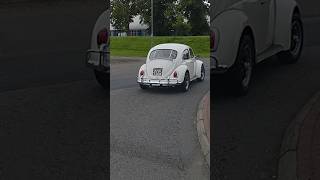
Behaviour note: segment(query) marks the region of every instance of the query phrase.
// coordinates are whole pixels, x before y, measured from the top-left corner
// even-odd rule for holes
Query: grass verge
[[[148,52],[150,48],[158,44],[165,43],[180,43],[188,45],[193,48],[195,54],[200,57],[208,58],[210,50],[209,49],[209,36],[158,36],[153,38],[149,37],[133,36],[135,37],[111,37],[111,56],[134,57],[146,57]]]

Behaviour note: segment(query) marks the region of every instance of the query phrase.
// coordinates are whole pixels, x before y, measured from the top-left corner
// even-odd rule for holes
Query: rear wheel
[[[141,84],[140,83],[140,88],[144,90],[148,88],[148,86]]]
[[[182,87],[180,87],[183,92],[187,92],[190,88],[190,79],[189,72],[186,72],[185,75],[184,80],[181,86]]]
[[[200,78],[197,79],[200,81],[204,81],[205,77],[205,69],[203,65],[201,67],[201,74]]]
[[[253,66],[255,59],[255,49],[253,40],[251,36],[247,33],[242,36],[240,42],[237,57],[235,63],[231,68],[229,74],[229,76],[231,84],[231,90],[233,94],[237,96],[241,96],[247,94],[249,87],[249,86],[251,79]]]
[[[289,63],[289,64],[297,62],[301,54],[303,45],[303,39],[304,41],[303,34],[303,26],[301,18],[299,14],[300,13],[294,13],[292,20],[291,27],[291,45],[289,50],[285,51],[279,53],[278,56],[280,60],[281,61],[285,63]]]
[[[107,74],[107,73],[95,70],[94,69],[94,73],[97,81],[103,88],[108,89],[109,89],[110,86],[109,81],[109,74]]]

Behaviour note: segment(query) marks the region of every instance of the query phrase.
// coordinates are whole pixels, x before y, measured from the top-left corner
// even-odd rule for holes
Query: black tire
[[[140,84],[139,84],[141,89],[146,90],[144,89],[148,89],[148,86]]]
[[[110,85],[109,77],[109,73],[108,75],[107,73],[95,70],[94,69],[94,73],[97,81],[104,89],[109,89]]]
[[[180,87],[181,91],[185,92],[189,91],[190,87],[190,76],[188,70],[185,74],[184,80],[181,86]]]
[[[201,77],[197,79],[199,80],[197,81],[201,81],[199,82],[204,81],[205,77],[205,69],[203,65],[201,67]]]
[[[231,90],[234,95],[238,96],[242,96],[247,94],[252,75],[253,66],[255,61],[255,49],[254,42],[252,36],[248,33],[244,33],[241,38],[240,40],[237,57],[236,58],[235,64],[233,65],[228,73],[229,80],[231,87],[230,91]]]
[[[278,53],[278,57],[281,62],[289,64],[292,64],[297,62],[301,55],[302,50],[303,46],[304,36],[303,28],[303,24],[300,16],[299,13],[294,13],[292,20],[291,27],[291,41],[290,43],[291,45],[289,50]]]

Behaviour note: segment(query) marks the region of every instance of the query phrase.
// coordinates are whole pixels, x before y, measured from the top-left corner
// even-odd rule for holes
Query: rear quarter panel
[[[93,28],[91,40],[91,49],[98,50],[97,40],[97,36],[100,31],[105,28],[110,32],[110,10],[106,10],[99,16]],[[110,37],[109,39],[107,51],[109,51]]]
[[[241,35],[244,29],[248,24],[248,18],[245,13],[239,10],[233,9],[229,9],[231,10],[224,11],[214,17],[213,21],[211,22],[214,30],[215,28],[218,32],[218,36],[219,41],[217,45],[217,50],[211,54],[213,57],[217,58],[219,64],[225,66],[230,67],[234,64],[238,50],[239,42]]]

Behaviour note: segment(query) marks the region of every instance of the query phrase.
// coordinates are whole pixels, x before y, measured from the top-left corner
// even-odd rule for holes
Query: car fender
[[[299,12],[301,12],[299,6],[296,1],[292,0],[286,0],[288,1],[281,0],[283,1],[276,1],[276,15],[275,30],[274,43],[283,47],[283,49],[287,50],[290,48],[291,40],[291,26],[292,18],[294,11],[295,8],[298,8]]]
[[[110,34],[110,21],[109,10],[105,10],[97,19],[96,22],[92,31],[91,42],[91,49],[96,50],[98,50],[97,37],[98,33],[103,29],[108,29],[108,30]],[[110,39],[108,42],[107,51],[109,51],[109,47]]]
[[[143,64],[140,68],[137,75],[138,82],[142,81],[141,80],[140,73],[142,69],[145,73],[146,75],[146,64]]]
[[[196,77],[199,78],[201,77],[201,68],[203,64],[204,63],[200,60],[196,60]]]
[[[248,18],[246,14],[239,10],[234,9],[230,9],[222,12],[216,16],[212,22],[213,24],[213,29],[215,29],[219,32],[218,35],[219,40],[216,51],[212,52],[213,57],[217,59],[219,66],[227,67],[227,68],[231,67],[234,63],[236,58],[240,39],[242,34],[245,27],[249,26]]]
[[[185,74],[187,70],[188,72],[188,66],[183,64],[179,66],[173,71],[173,73],[172,72],[171,77],[173,77],[173,74],[175,71],[177,72],[178,76],[178,80],[179,82],[183,82],[184,80]]]

